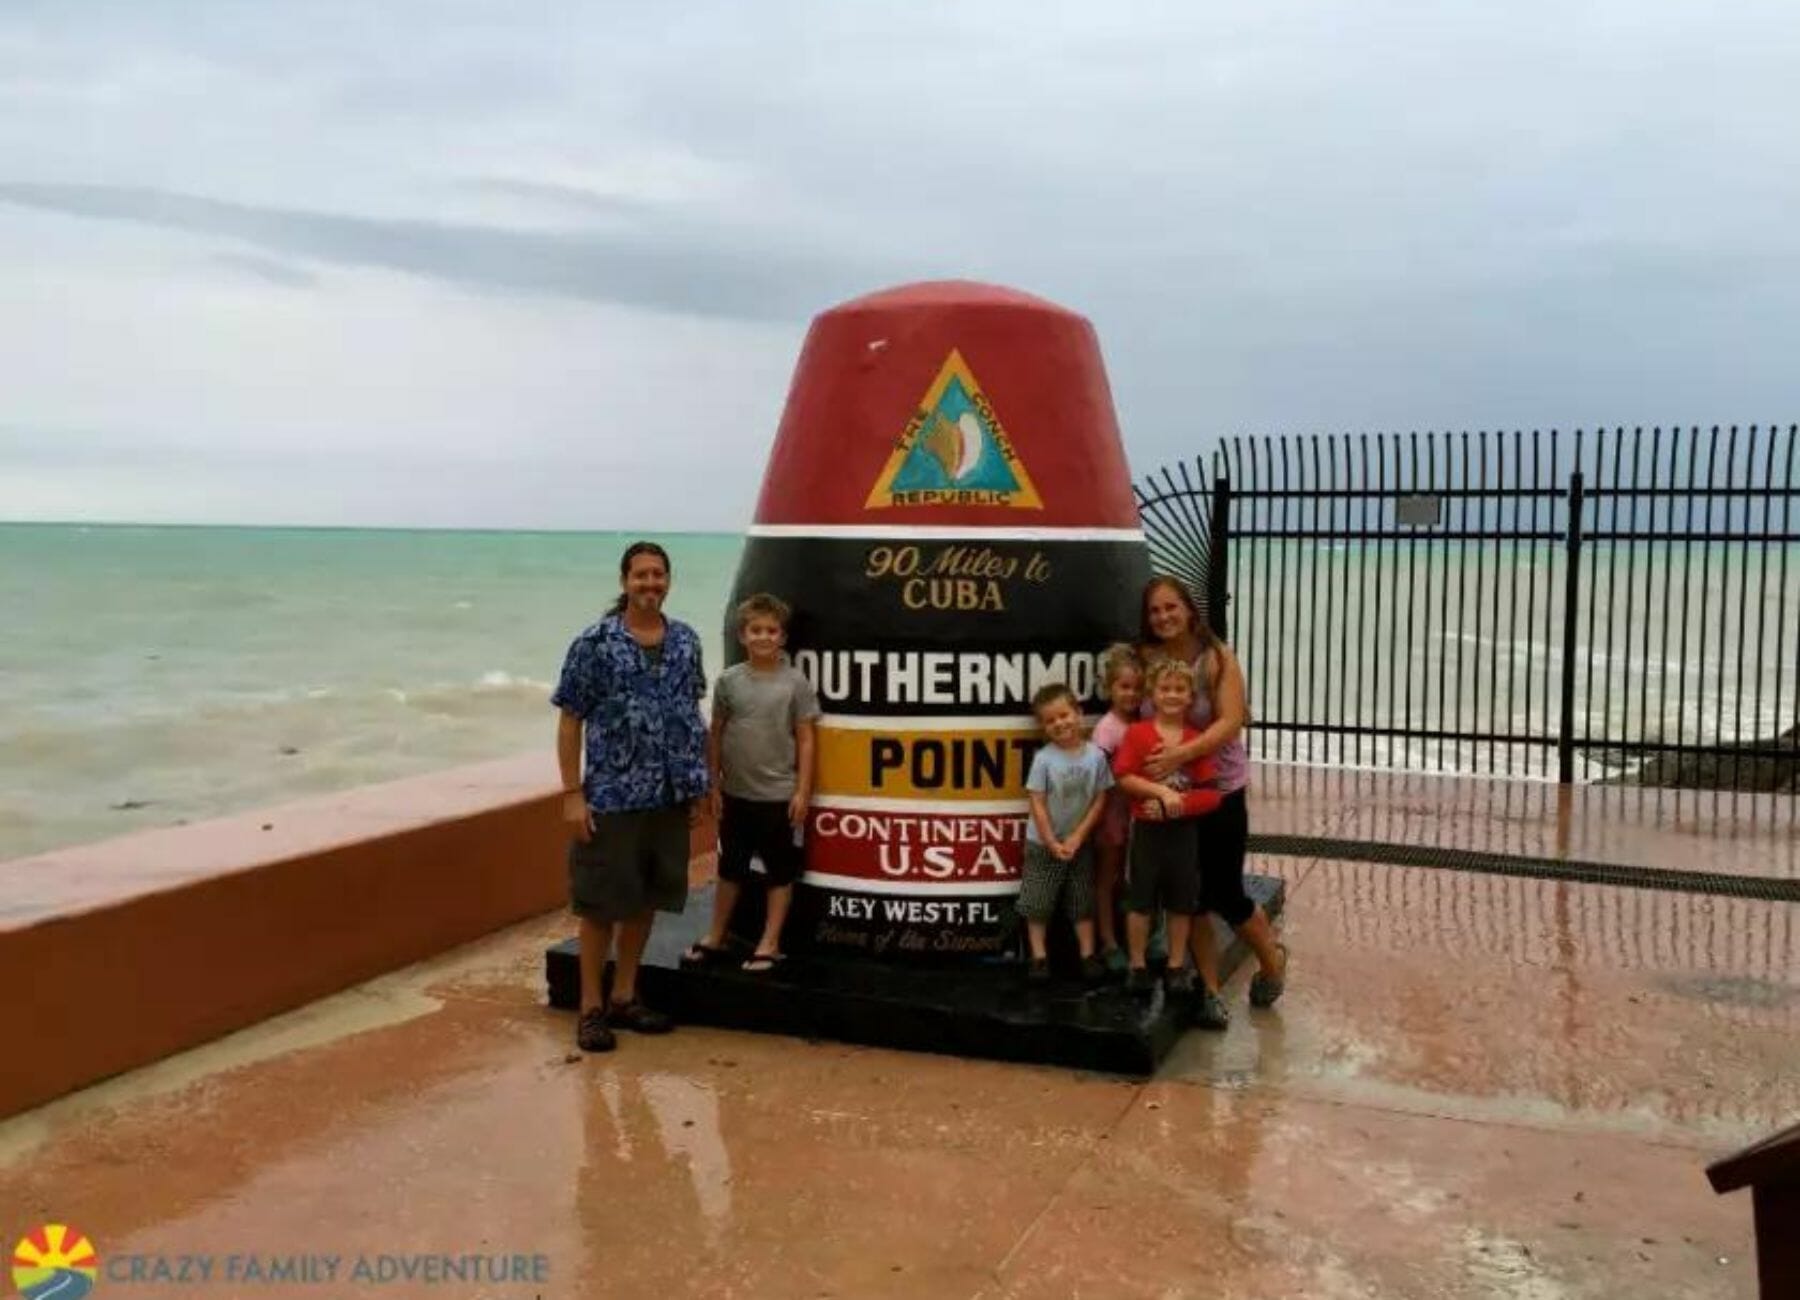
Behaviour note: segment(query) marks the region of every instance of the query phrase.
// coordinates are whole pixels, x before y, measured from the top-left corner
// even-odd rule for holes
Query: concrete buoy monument
[[[1029,700],[1044,683],[1065,683],[1094,717],[1104,708],[1097,664],[1104,646],[1134,634],[1150,563],[1094,330],[1082,316],[1026,293],[963,281],[888,289],[832,308],[814,319],[798,360],[725,618],[726,662],[742,657],[730,611],[749,594],[767,590],[793,607],[788,650],[820,696],[813,798],[804,832],[804,864],[781,941],[788,960],[755,974],[734,963],[688,965],[681,956],[710,923],[711,889],[695,890],[684,913],[656,926],[640,971],[639,993],[682,1022],[927,1051],[1148,1075],[1174,1046],[1188,1013],[1183,998],[1062,979],[1034,986],[1012,958],[1028,806],[1023,784],[1039,739]],[[578,943],[569,939],[545,954],[551,1005],[578,1005]],[[762,925],[759,890],[741,895],[731,927],[746,955]],[[1250,875],[1249,893],[1273,917],[1283,905],[1280,880]],[[1222,924],[1214,922],[1225,976],[1248,951]]]
[[[901,961],[955,962],[988,959],[1007,951],[1023,853],[1026,773],[1038,739],[1029,699],[1045,682],[1066,682],[1091,714],[1103,709],[1097,665],[1102,647],[1133,632],[1149,563],[1095,332],[1082,316],[1022,292],[961,281],[901,286],[844,303],[815,318],[798,360],[731,599],[771,591],[794,606],[789,652],[820,695],[815,795],[805,832],[805,865],[786,932],[787,949]],[[727,658],[742,657],[727,615]]]

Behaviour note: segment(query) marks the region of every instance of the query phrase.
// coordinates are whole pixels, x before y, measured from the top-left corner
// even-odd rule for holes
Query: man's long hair
[[[628,576],[634,559],[643,554],[653,555],[661,560],[668,575],[672,577],[672,563],[666,551],[659,544],[645,540],[639,540],[626,547],[620,562],[620,577],[622,585]],[[628,605],[628,595],[622,590],[608,612],[612,615],[622,614]]]

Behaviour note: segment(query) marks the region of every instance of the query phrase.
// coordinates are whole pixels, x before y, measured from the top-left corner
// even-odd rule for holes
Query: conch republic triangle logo
[[[868,509],[902,506],[984,505],[1042,510],[1042,500],[993,408],[962,355],[953,348],[906,425],[864,505]]]
[[[94,1289],[99,1269],[99,1259],[89,1239],[75,1229],[63,1224],[49,1223],[26,1235],[16,1244],[12,1266],[12,1282],[19,1294],[29,1300],[80,1300]]]

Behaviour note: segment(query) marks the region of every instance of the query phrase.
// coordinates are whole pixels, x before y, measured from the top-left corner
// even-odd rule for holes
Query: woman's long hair
[[[1158,574],[1150,578],[1143,589],[1140,600],[1140,619],[1139,642],[1147,654],[1156,649],[1158,642],[1150,626],[1149,607],[1152,594],[1158,587],[1166,587],[1175,592],[1190,614],[1190,627],[1202,654],[1207,656],[1221,643],[1203,614],[1189,587],[1180,579],[1170,575]]]
[[[666,551],[659,544],[645,540],[639,540],[626,547],[620,562],[620,573],[621,585],[628,578],[633,560],[640,555],[648,554],[660,559],[668,575],[672,578],[672,563]],[[608,612],[612,615],[618,615],[624,612],[628,603],[628,595],[622,590]]]

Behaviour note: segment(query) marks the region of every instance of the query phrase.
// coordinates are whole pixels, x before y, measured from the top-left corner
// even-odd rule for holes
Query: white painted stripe
[[[842,524],[752,524],[746,532],[750,537],[889,540],[949,540],[966,539],[971,541],[1116,542],[1144,543],[1145,537],[1140,528],[1057,527],[1049,526],[1025,527],[962,525]]]
[[[935,816],[1006,815],[1029,813],[1029,801],[1025,799],[1013,800],[973,801],[914,799],[874,796],[817,794],[811,800],[811,807],[848,811],[910,813]]]
[[[865,894],[907,896],[1015,896],[1019,890],[1018,882],[988,881],[981,882],[877,880],[833,874],[805,871],[802,882],[812,886]]]
[[[882,716],[825,713],[816,718],[816,725],[822,728],[849,731],[939,732],[994,731],[1037,731],[1038,723],[1029,715],[989,717],[962,715]]]

